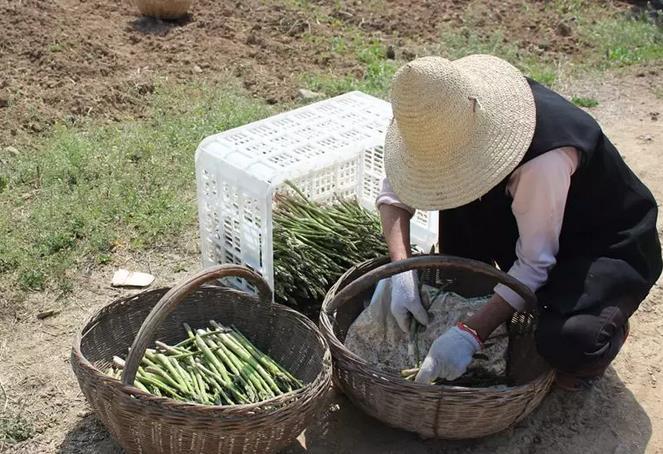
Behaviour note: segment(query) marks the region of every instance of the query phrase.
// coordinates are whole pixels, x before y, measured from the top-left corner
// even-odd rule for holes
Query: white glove
[[[410,313],[421,325],[428,325],[428,315],[422,304],[417,283],[415,270],[401,273],[391,277],[391,311],[399,326],[405,333],[409,333]]]
[[[455,326],[448,330],[434,341],[415,379],[419,383],[430,383],[438,377],[449,381],[454,380],[463,375],[471,362],[474,354],[481,348],[481,343],[470,333]]]

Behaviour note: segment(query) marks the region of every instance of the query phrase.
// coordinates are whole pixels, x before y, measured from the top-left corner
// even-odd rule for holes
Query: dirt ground
[[[575,394],[554,391],[534,414],[509,432],[476,441],[423,441],[410,434],[386,427],[358,411],[342,396],[335,394],[316,424],[309,428],[285,453],[393,453],[402,452],[425,453],[663,453],[663,394],[661,390],[663,355],[659,344],[663,329],[663,286],[658,284],[633,318],[631,337],[606,377],[591,391]],[[10,410],[20,411],[36,425],[37,435],[29,441],[3,448],[7,453],[117,453],[122,452],[92,414],[79,390],[68,361],[69,349],[75,332],[92,312],[128,291],[109,287],[113,269],[90,270],[76,282],[75,301],[53,303],[53,295],[35,294],[31,297],[32,313],[2,328],[0,347],[0,380],[6,391]],[[608,77],[601,81],[577,82],[564,88],[566,94],[592,96],[600,102],[599,106],[591,110],[623,153],[627,161],[649,186],[659,200],[663,200],[663,156],[660,152],[663,141],[663,122],[657,119],[663,105],[652,93],[653,88],[663,83],[662,74],[648,74]],[[171,251],[125,258],[124,266],[149,271],[158,276],[155,286],[170,285],[198,267],[196,238],[192,233],[192,238]],[[63,311],[56,316],[40,322],[34,317],[38,311],[56,306]]]
[[[449,22],[461,26],[464,9],[471,0],[354,0],[346,2],[308,1],[308,7],[297,7],[297,3],[254,0],[234,1],[196,0],[190,17],[175,23],[141,18],[128,0],[101,2],[86,0],[0,0],[0,63],[0,146],[10,145],[27,133],[40,133],[56,122],[74,122],[87,117],[113,119],[141,116],[144,108],[144,100],[161,80],[178,82],[223,80],[228,71],[240,78],[251,93],[273,103],[295,99],[303,73],[332,71],[339,76],[350,74],[362,78],[364,70],[354,55],[330,52],[330,42],[334,37],[351,35],[359,29],[363,35],[379,38],[386,46],[394,46],[396,58],[408,59],[416,55],[417,44],[438,42],[439,24]],[[542,13],[545,1],[502,0],[481,13],[485,18],[473,26],[479,34],[491,31],[496,21],[507,26],[510,39],[539,50],[548,58],[575,54],[585,46],[574,34],[561,32],[559,18]],[[614,4],[630,7],[629,2],[614,0]],[[528,2],[526,15],[522,10]]]
[[[175,24],[138,18],[128,2],[79,0],[0,0],[0,147],[11,144],[27,134],[40,134],[56,121],[74,121],[87,117],[111,120],[142,116],[144,100],[162,79],[184,82],[222,80],[229,72],[238,77],[249,92],[272,103],[292,100],[297,94],[303,72],[333,70],[336,74],[362,76],[363,69],[354,58],[330,53],[328,40],[353,26],[396,46],[397,58],[412,56],[418,42],[434,39],[438,21],[458,21],[469,0],[437,1],[368,0],[341,2],[312,1],[310,11],[259,0],[232,1],[197,0],[192,17]],[[341,396],[336,394],[316,423],[287,449],[286,453],[493,453],[663,453],[663,394],[661,388],[663,356],[658,343],[663,331],[663,286],[657,285],[634,318],[631,336],[610,372],[595,390],[575,395],[554,391],[533,415],[508,433],[470,442],[421,441],[417,437],[384,426],[359,412]],[[28,295],[29,312],[6,318],[0,332],[0,410],[21,414],[35,426],[36,435],[24,443],[0,446],[0,453],[118,453],[122,452],[91,413],[75,381],[68,359],[73,336],[90,314],[111,301],[130,292],[109,287],[113,268],[84,269],[74,285],[73,298],[58,300],[56,294],[38,293]],[[663,106],[653,89],[663,85],[661,68],[594,80],[575,81],[562,88],[565,94],[595,98],[600,104],[592,110],[629,163],[654,192],[658,200],[663,200]],[[115,259],[116,265],[151,272],[158,277],[153,287],[171,285],[199,267],[197,240],[193,231],[190,238],[167,250]],[[558,24],[540,17],[532,24],[513,11],[519,0],[505,0],[491,13],[507,21],[515,36],[535,46],[546,41],[547,52],[570,54],[581,51],[582,43],[556,32]],[[39,322],[35,314],[54,307],[62,312]]]
[[[357,23],[369,29],[380,29],[385,20],[373,16],[358,2],[349,2],[342,9],[320,5],[320,13],[308,13],[297,8],[257,0],[222,2],[211,0],[196,0],[192,16],[175,23],[139,17],[128,1],[95,2],[84,0],[25,0],[17,2],[0,2],[0,59],[4,67],[0,77],[0,98],[7,100],[8,107],[0,111],[0,144],[22,131],[41,132],[55,121],[70,121],[89,116],[113,119],[142,113],[142,97],[154,90],[155,83],[165,78],[177,81],[203,80],[210,81],[223,79],[228,71],[241,78],[248,91],[273,103],[296,98],[300,75],[304,72],[332,67],[341,74],[354,73],[361,77],[361,67],[341,55],[328,54],[328,40],[346,23]],[[414,26],[397,2],[392,2],[385,19],[398,18],[386,33],[416,36],[426,30]],[[440,2],[441,7],[419,6],[418,16],[432,14],[433,24],[443,15],[454,16],[467,0]],[[304,33],[318,38],[302,40]]]

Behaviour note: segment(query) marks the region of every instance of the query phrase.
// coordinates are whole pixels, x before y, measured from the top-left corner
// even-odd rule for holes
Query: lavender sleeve
[[[376,205],[378,209],[383,205],[390,205],[395,206],[404,210],[410,213],[410,215],[414,215],[415,209],[401,202],[391,187],[386,177],[382,180],[382,186],[381,191],[378,195],[376,201]]]
[[[516,261],[507,273],[520,281],[534,292],[547,282],[549,272],[556,265],[556,258],[559,248],[559,239],[571,177],[578,165],[578,151],[571,147],[564,147],[545,153],[526,163],[513,172],[506,188],[513,200],[511,208],[517,222],[519,237],[516,244]],[[498,285],[494,291],[518,311],[526,309],[524,300],[505,285]]]

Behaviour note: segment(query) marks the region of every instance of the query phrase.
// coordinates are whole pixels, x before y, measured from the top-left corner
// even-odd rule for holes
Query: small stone
[[[394,47],[390,45],[390,46],[387,47],[385,55],[387,59],[394,60],[396,57],[396,55]]]
[[[61,312],[58,310],[48,310],[36,314],[36,318],[40,320],[44,320],[44,319],[58,315]]]
[[[155,277],[151,274],[139,272],[134,272],[124,269],[117,269],[113,276],[111,285],[114,287],[147,287],[154,281]]]
[[[15,157],[19,155],[19,153],[18,149],[12,146],[9,146],[5,148],[5,150],[6,152]]]
[[[413,60],[416,58],[417,54],[413,51],[408,49],[404,49],[403,51],[402,49],[402,56],[404,60],[409,61]]]
[[[257,35],[254,33],[250,33],[247,38],[246,40],[246,44],[251,45],[262,45],[264,41]]]
[[[559,35],[566,37],[570,36],[573,32],[573,30],[570,25],[564,22],[560,22],[557,27],[557,31]]]
[[[316,99],[320,98],[324,96],[323,94],[306,89],[303,89],[303,88],[298,90],[298,94],[300,98],[305,100]]]
[[[9,97],[7,94],[1,93],[0,94],[0,108],[4,108],[9,107]]]
[[[203,72],[203,70],[198,65],[194,65],[193,68],[193,72],[199,74]]]

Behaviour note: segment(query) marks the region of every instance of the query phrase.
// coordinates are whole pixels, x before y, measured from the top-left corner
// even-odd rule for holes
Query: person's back
[[[649,190],[635,176],[593,118],[546,87],[526,79],[514,68],[495,57],[476,55],[452,62],[436,57],[421,58],[401,69],[395,77],[392,92],[395,119],[388,132],[385,147],[386,183],[378,202],[392,260],[403,258],[408,248],[407,223],[415,208],[440,210],[440,252],[494,263],[537,293],[541,312],[537,334],[538,350],[560,373],[560,380],[599,376],[616,355],[628,334],[628,319],[648,293],[663,269],[660,244],[656,228],[657,204]],[[515,311],[524,309],[522,299],[498,286],[488,305],[456,329],[444,334],[432,347],[420,380],[427,380],[449,370],[459,371],[490,333]],[[412,286],[417,280],[410,274],[392,277],[392,311],[404,328],[409,313],[426,322]]]

